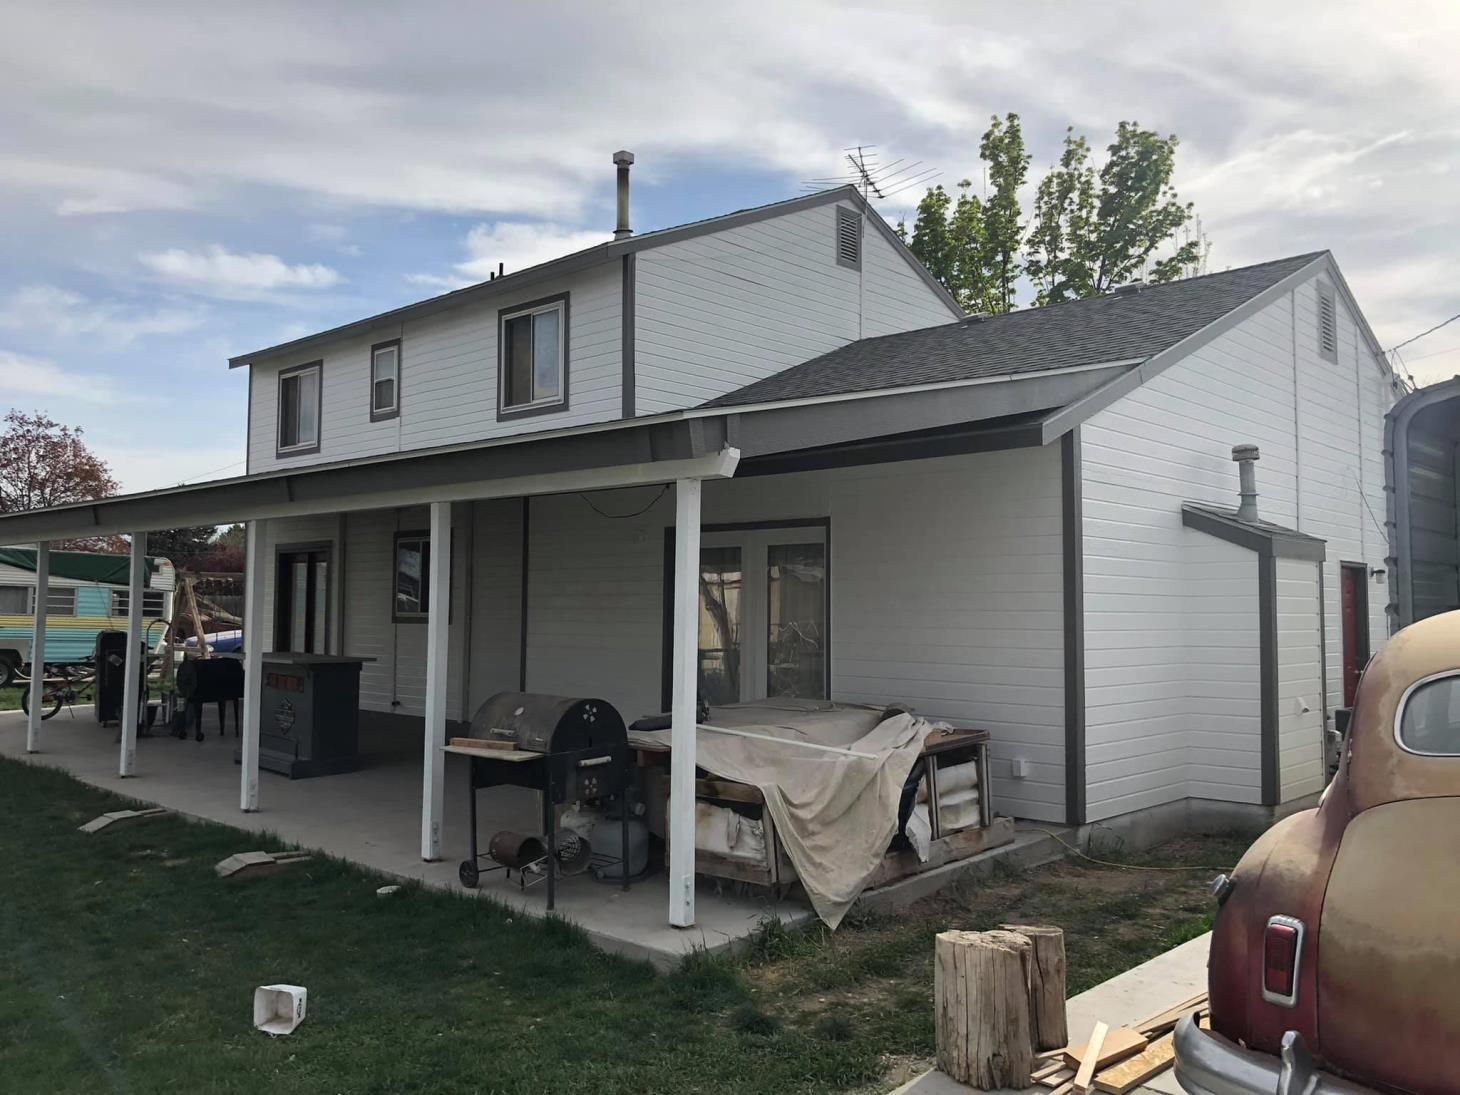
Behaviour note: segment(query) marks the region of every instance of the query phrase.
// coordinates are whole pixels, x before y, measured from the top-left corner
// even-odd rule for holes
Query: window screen
[[[1399,741],[1404,748],[1417,753],[1460,756],[1460,677],[1452,676],[1437,679],[1417,687],[1403,703],[1398,731]]]
[[[560,300],[504,317],[502,324],[502,410],[561,404],[564,396],[564,338],[566,322],[566,304]]]
[[[400,348],[398,341],[375,346],[372,350],[371,389],[371,415],[376,419],[391,417],[398,411]]]
[[[319,442],[320,368],[313,366],[280,376],[278,447],[281,451],[317,447]]]

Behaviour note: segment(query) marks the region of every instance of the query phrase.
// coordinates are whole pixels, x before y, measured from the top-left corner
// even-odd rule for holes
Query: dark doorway
[[[1360,676],[1369,658],[1369,633],[1368,568],[1363,564],[1342,563],[1340,567],[1343,677],[1343,705],[1348,708],[1353,705]]]
[[[273,651],[327,654],[329,637],[329,577],[330,553],[328,547],[286,549],[279,551],[276,577],[276,607]]]

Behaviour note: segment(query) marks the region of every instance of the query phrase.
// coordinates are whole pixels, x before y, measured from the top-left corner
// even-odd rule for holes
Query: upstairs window
[[[289,369],[280,373],[278,407],[278,456],[305,454],[319,451],[321,376],[321,362],[314,363]]]
[[[568,296],[563,294],[512,309],[504,309],[499,314],[499,358],[500,390],[499,417],[532,414],[564,408],[567,404],[567,360],[566,337],[568,318]]]
[[[839,265],[852,269],[861,270],[862,218],[857,211],[844,206],[837,205],[836,210],[836,260]]]
[[[1320,356],[1324,359],[1336,363],[1338,359],[1337,344],[1337,317],[1335,296],[1332,287],[1319,283],[1317,291],[1317,339]]]
[[[373,422],[397,417],[399,412],[400,362],[400,339],[373,345],[371,352],[371,396],[370,417]]]

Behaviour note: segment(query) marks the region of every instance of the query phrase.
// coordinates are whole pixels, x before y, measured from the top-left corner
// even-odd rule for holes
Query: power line
[[[1456,313],[1444,321],[1390,348],[1386,353],[1393,353],[1399,349],[1423,338],[1455,321],[1460,319],[1460,313]]]

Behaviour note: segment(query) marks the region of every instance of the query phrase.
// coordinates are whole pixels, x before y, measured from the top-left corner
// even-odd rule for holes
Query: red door
[[[1353,705],[1360,676],[1369,657],[1368,628],[1367,565],[1341,563],[1341,606],[1344,707]]]

